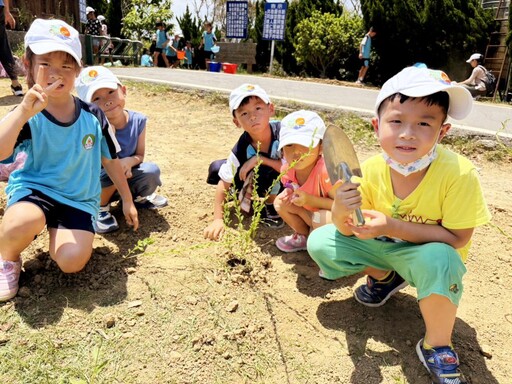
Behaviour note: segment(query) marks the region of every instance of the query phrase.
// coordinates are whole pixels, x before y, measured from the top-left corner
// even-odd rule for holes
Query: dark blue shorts
[[[46,224],[48,228],[78,230],[82,230],[95,233],[93,225],[94,217],[88,213],[73,207],[60,203],[40,192],[36,190],[32,190],[32,194],[26,196],[17,201],[29,202],[34,204],[41,208],[46,218]]]

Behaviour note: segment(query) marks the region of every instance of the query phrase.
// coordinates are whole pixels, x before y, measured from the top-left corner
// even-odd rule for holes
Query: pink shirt
[[[328,194],[332,187],[325,165],[323,156],[320,156],[316,164],[306,181],[303,185],[299,185],[296,176],[295,168],[288,170],[286,174],[282,177],[281,181],[285,187],[289,183],[295,184],[295,186],[299,186],[298,189],[315,196],[324,197],[329,197]],[[304,208],[313,212],[318,211],[318,208],[304,205]],[[285,171],[289,164],[283,164],[281,171]]]

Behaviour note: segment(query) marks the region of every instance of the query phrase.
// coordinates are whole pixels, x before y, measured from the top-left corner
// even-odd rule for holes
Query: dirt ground
[[[358,384],[399,383],[428,384],[429,379],[415,352],[415,346],[424,331],[414,289],[407,287],[381,308],[373,309],[361,306],[352,297],[353,288],[364,281],[361,275],[330,282],[319,279],[317,267],[306,252],[283,254],[274,245],[276,239],[291,232],[289,228],[276,230],[260,227],[253,244],[241,256],[236,250],[246,243],[235,235],[218,243],[203,240],[203,229],[211,219],[214,188],[205,183],[209,162],[225,157],[241,132],[230,120],[226,99],[222,102],[193,93],[164,92],[162,88],[136,87],[130,82],[127,108],[143,112],[149,116],[146,158],[161,165],[163,185],[158,192],[168,197],[169,206],[158,211],[140,211],[141,229],[135,233],[126,227],[119,208],[113,211],[121,225],[119,232],[95,237],[93,257],[83,272],[73,275],[62,275],[48,256],[47,234],[43,233],[23,254],[24,264],[20,293],[16,299],[0,306],[0,382],[11,383],[281,383],[354,383]],[[453,341],[461,360],[461,368],[472,384],[512,383],[508,342],[512,334],[512,296],[508,288],[512,286],[511,251],[512,191],[511,164],[491,163],[476,155],[473,159],[480,169],[485,194],[493,216],[492,224],[476,230],[465,277],[465,293],[458,312]],[[11,109],[19,99],[7,95],[8,83],[0,83],[0,115]],[[376,146],[358,147],[361,160],[376,152]],[[5,205],[4,184],[0,182],[0,215]]]

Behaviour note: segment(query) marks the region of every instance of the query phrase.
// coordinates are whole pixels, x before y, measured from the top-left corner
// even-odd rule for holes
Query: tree
[[[316,73],[315,74],[319,73],[322,78],[329,74],[334,75],[339,68],[344,67],[349,57],[357,55],[357,43],[363,30],[361,18],[348,13],[338,16],[328,13],[322,13],[315,10],[310,17],[302,20],[298,25],[296,29],[296,35],[294,45],[295,50],[294,55],[298,64],[308,63]]]
[[[128,13],[124,16],[123,21],[122,33],[127,37],[139,40],[144,38],[149,39],[156,29],[155,25],[158,20],[164,23],[172,29],[173,27],[171,22],[173,14],[171,10],[172,0],[131,0],[131,8]]]
[[[180,28],[186,41],[191,41],[194,46],[198,46],[200,42],[201,38],[201,32],[202,30],[201,21],[196,18],[197,17],[192,18],[192,14],[191,13],[187,4],[186,10],[184,14],[181,18],[177,18],[177,21]]]
[[[257,43],[256,50],[256,65],[259,71],[266,71],[270,60],[270,42],[262,39],[263,32],[264,18],[264,8],[265,0],[260,1],[258,0],[255,5],[255,11],[254,22],[249,23],[249,36],[253,41]]]
[[[122,21],[123,19],[122,4],[122,0],[111,0],[108,5],[108,7],[105,15],[108,23],[108,31],[111,36],[116,37],[124,37],[121,32]]]
[[[457,73],[457,69],[465,67],[461,65],[470,52],[484,52],[490,32],[494,24],[492,14],[482,8],[481,0],[361,0],[361,7],[366,27],[374,26],[377,32],[374,45],[376,56],[374,63],[378,70],[369,73],[375,83],[381,83],[396,73],[404,67],[419,62],[424,62],[430,67],[442,69],[449,73]]]
[[[308,18],[316,10],[322,13],[331,13],[338,16],[343,13],[343,7],[334,0],[300,0],[291,2],[287,0],[288,6],[285,31],[285,40],[277,45],[276,57],[282,64],[285,71],[289,73],[300,73],[304,68],[298,64],[293,54],[295,49],[294,44],[295,37],[297,32],[296,28],[303,19]]]

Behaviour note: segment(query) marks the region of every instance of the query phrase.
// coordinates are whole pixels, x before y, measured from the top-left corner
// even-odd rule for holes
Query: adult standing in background
[[[100,20],[97,19],[94,8],[87,6],[86,9],[87,22],[85,30],[85,34],[96,36],[100,36],[101,34],[102,28]],[[96,38],[92,38],[92,44],[94,56],[98,53],[99,50],[100,40]]]
[[[106,38],[110,38],[110,36],[108,32],[108,27],[107,25],[105,16],[101,15],[97,15],[97,20],[99,20],[101,26],[101,30],[100,35],[106,37]],[[110,42],[107,48],[103,50],[102,54],[107,55],[109,55],[114,46],[112,42]],[[101,64],[103,65],[105,61],[105,57],[103,55],[101,59]],[[107,43],[106,41],[102,40],[100,46],[102,46]],[[113,66],[114,63],[113,58],[110,56],[110,61]]]
[[[372,26],[366,34],[362,40],[359,49],[359,58],[362,62],[362,66],[361,66],[356,84],[362,85],[369,66],[370,60],[371,51],[372,39],[376,34],[376,32]]]
[[[10,12],[9,0],[0,0],[0,61],[11,81],[11,90],[15,96],[23,96],[22,87],[18,80],[18,77],[16,71],[14,58],[12,52],[7,35],[6,25],[9,25],[11,29],[15,28],[16,23],[14,18]]]

